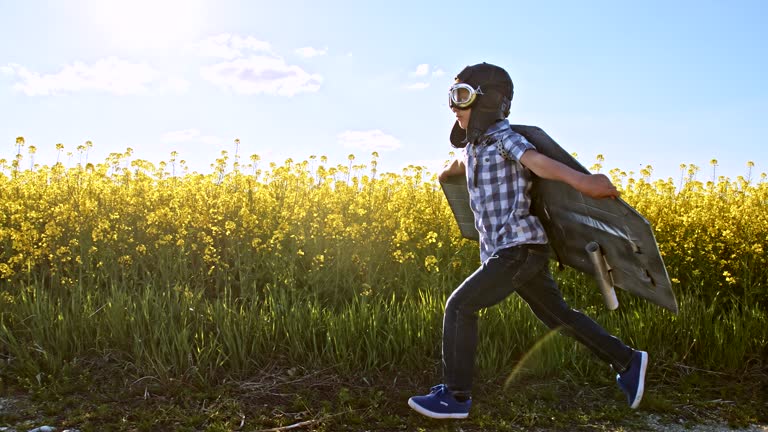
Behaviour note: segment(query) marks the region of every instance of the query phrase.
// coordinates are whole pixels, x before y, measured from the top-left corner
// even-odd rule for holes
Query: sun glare
[[[131,50],[166,50],[179,47],[200,35],[205,16],[205,0],[83,0],[83,15],[87,21],[86,25],[93,30],[94,35],[113,47]]]

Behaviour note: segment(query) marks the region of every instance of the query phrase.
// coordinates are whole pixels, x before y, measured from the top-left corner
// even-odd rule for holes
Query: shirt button
[[[487,156],[484,160],[485,162],[489,162],[490,160]]]

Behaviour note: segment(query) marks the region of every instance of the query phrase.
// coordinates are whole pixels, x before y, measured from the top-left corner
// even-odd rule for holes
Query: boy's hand
[[[441,171],[438,176],[438,180],[441,182],[445,182],[451,174],[450,169],[447,167]]]
[[[447,164],[443,169],[438,175],[438,180],[441,182],[445,182],[450,176],[454,175],[465,174],[465,167],[463,161],[456,159]]]
[[[592,198],[610,198],[614,199],[620,195],[620,194],[608,177],[602,174],[592,174],[590,175],[585,175],[573,186],[580,192]]]

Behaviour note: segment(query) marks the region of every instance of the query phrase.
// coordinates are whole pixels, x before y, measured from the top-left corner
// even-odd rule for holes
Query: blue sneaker
[[[432,387],[430,394],[425,396],[417,396],[411,397],[408,401],[408,405],[420,414],[433,418],[440,419],[462,419],[467,418],[471,404],[471,398],[464,402],[457,401],[451,394],[446,385],[441,384],[436,386]]]
[[[632,410],[638,407],[643,396],[646,372],[648,360],[648,356],[647,352],[641,351],[633,351],[632,358],[630,364],[627,370],[622,373],[617,375],[616,379],[618,384],[621,389],[627,396],[629,405]]]

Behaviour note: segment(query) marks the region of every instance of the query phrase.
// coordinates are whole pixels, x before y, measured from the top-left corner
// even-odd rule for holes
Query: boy
[[[514,292],[520,295],[539,319],[551,328],[558,328],[583,344],[617,372],[617,382],[626,395],[631,409],[637,408],[643,395],[648,356],[646,352],[633,350],[581,312],[571,309],[565,302],[549,271],[547,236],[538,218],[530,213],[531,200],[529,194],[533,173],[540,177],[564,182],[591,198],[615,198],[619,193],[608,178],[601,174],[589,175],[578,172],[540,153],[523,137],[512,130],[507,119],[513,94],[513,84],[507,72],[498,66],[484,63],[466,67],[458,76],[449,93],[449,105],[457,117],[450,138],[455,147],[464,148],[463,156],[450,163],[439,175],[441,182],[451,175],[466,174],[470,201],[480,239],[481,266],[454,291],[446,303],[443,326],[443,372],[445,383],[433,387],[430,395],[410,397],[408,405],[421,414],[435,418],[467,418],[470,409],[474,360],[477,343],[477,311],[498,304]]]

